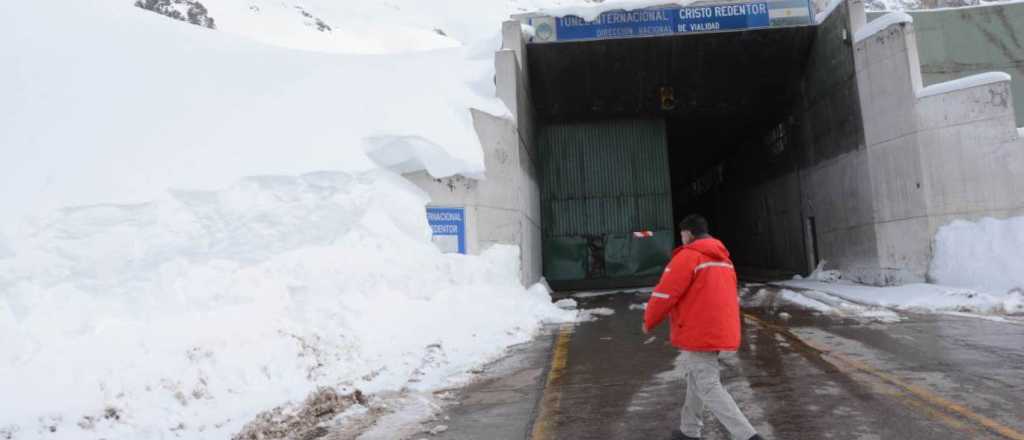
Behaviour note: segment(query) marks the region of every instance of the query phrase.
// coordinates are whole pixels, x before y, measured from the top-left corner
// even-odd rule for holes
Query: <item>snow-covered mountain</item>
[[[136,0],[135,6],[161,14],[177,20],[188,22],[192,24],[212,29],[216,27],[214,19],[208,15],[208,11],[203,4],[196,0]]]

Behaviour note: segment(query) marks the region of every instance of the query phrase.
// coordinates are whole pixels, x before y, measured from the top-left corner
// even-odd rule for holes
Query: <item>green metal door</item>
[[[665,122],[658,120],[618,120],[586,123],[554,124],[543,127],[539,135],[542,181],[542,214],[544,275],[554,288],[561,289],[628,286],[653,283],[660,274],[670,255],[674,242]]]

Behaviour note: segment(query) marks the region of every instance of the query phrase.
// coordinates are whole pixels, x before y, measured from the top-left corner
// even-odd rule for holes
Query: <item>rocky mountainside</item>
[[[209,16],[207,8],[201,3],[195,0],[136,0],[135,6],[158,13],[177,20],[188,22],[195,25],[212,29],[216,29],[215,20]]]

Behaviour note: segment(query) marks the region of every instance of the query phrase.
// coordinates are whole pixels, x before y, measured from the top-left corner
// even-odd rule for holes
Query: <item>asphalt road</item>
[[[902,315],[902,321],[886,323],[860,319],[842,319],[768,305],[765,309],[744,311],[742,346],[738,352],[721,356],[723,382],[757,429],[768,439],[1024,439],[1024,325],[942,315]],[[441,439],[665,439],[677,424],[685,388],[675,349],[666,344],[667,330],[663,324],[652,341],[638,329],[643,311],[632,306],[646,301],[646,295],[617,294],[581,299],[580,308],[610,307],[617,313],[591,322],[555,327],[488,368],[480,380],[458,391],[443,415],[449,419],[447,432],[427,437]],[[729,439],[723,428],[707,413],[704,439]],[[792,317],[779,319],[781,310]]]

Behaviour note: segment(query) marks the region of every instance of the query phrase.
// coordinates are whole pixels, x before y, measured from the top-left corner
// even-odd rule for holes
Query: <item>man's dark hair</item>
[[[680,231],[688,231],[696,237],[705,236],[709,233],[707,220],[703,216],[696,214],[691,214],[684,218],[678,225]]]

